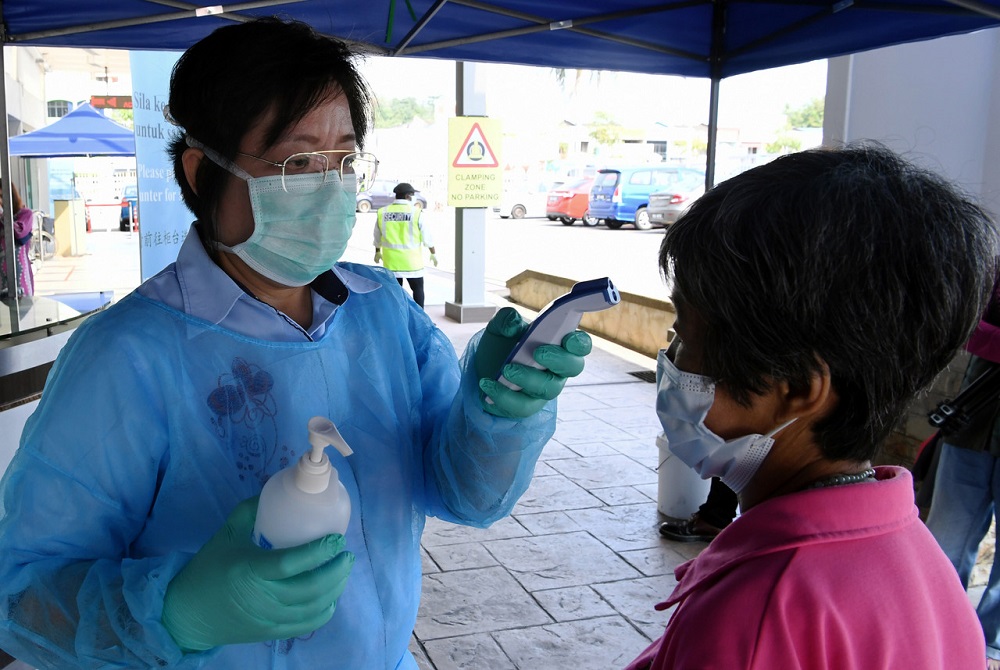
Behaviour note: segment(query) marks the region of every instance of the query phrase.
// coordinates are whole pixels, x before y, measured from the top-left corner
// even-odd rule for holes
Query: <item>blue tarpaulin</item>
[[[57,121],[40,129],[10,138],[10,154],[14,156],[44,158],[57,157],[106,156],[131,156],[135,154],[135,142],[132,130],[113,121],[87,103],[73,110]]]
[[[305,21],[321,32],[352,42],[357,50],[379,55],[427,57],[464,61],[483,61],[564,68],[626,71],[711,78],[706,186],[713,185],[719,83],[724,77],[926,39],[970,32],[1000,25],[1000,0],[545,0],[408,0],[404,5],[394,0],[259,0],[228,5],[203,6],[165,1],[105,0],[99,3],[61,0],[4,0],[1,5],[6,44],[165,50],[183,50],[220,26],[255,16],[275,14]]]
[[[183,50],[218,27],[247,16],[278,14],[306,21],[320,31],[352,41],[374,53],[573,68],[684,75],[718,79],[732,75],[1000,25],[1000,0],[671,0],[409,0],[298,0],[259,1],[200,8],[194,4],[121,0],[86,2],[59,0],[3,0],[2,17],[7,44],[173,50]]]

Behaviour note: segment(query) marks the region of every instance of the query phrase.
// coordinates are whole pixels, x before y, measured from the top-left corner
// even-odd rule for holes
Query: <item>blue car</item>
[[[649,230],[652,226],[647,209],[651,193],[671,190],[699,176],[703,179],[703,173],[693,169],[658,165],[646,165],[636,167],[602,169],[598,171],[590,192],[588,216],[602,220],[610,229],[619,229],[626,223],[632,223],[638,230]]]
[[[138,230],[139,217],[138,208],[138,197],[136,185],[126,185],[121,200],[120,227],[120,231],[125,232],[134,230]]]

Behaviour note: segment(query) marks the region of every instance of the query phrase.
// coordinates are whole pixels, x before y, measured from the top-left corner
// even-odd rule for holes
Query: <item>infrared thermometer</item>
[[[608,277],[575,283],[569,293],[557,298],[544,308],[506,358],[496,379],[513,390],[521,389],[502,376],[502,369],[509,363],[517,363],[540,369],[544,369],[533,357],[535,349],[541,344],[550,344],[561,345],[563,339],[567,334],[576,330],[585,313],[605,310],[620,302],[620,294]]]

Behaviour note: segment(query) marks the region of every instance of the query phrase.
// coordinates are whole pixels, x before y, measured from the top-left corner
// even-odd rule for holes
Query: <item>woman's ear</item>
[[[816,420],[827,414],[833,407],[837,399],[833,388],[829,367],[821,358],[819,362],[819,369],[811,374],[808,384],[794,388],[786,381],[781,382],[779,386],[783,404],[783,408],[787,418],[800,417]]]
[[[200,148],[188,147],[182,155],[182,163],[186,181],[197,196],[198,193],[196,175],[204,157],[204,153]]]

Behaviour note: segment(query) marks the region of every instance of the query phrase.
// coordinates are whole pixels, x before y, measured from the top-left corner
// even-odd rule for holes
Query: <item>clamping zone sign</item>
[[[483,117],[454,117],[449,120],[449,133],[448,154],[451,158],[448,170],[448,206],[473,208],[490,206],[499,203],[503,187],[502,169],[500,165],[500,142],[502,138],[499,121]]]

